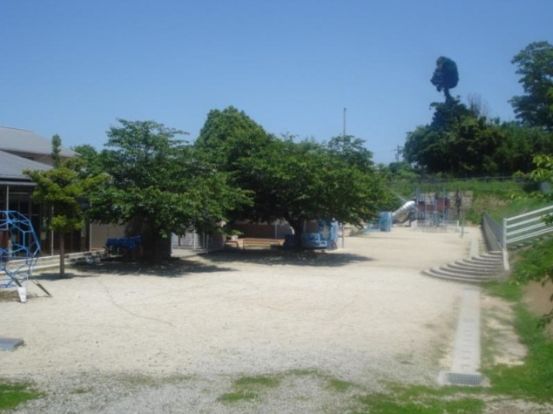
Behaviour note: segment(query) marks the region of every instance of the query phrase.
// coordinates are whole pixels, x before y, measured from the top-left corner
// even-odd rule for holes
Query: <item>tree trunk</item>
[[[139,254],[139,258],[148,262],[158,262],[169,259],[171,256],[171,237],[163,238],[160,230],[151,225],[147,220],[142,217],[136,217],[128,223],[126,230],[126,236],[132,236],[141,235],[142,239],[142,245],[141,254]]]
[[[297,249],[302,249],[302,237],[304,228],[305,220],[303,219],[299,219],[297,220],[288,220],[290,224],[294,230],[294,238],[295,246],[293,246]]]
[[[142,233],[143,259],[147,261],[158,262],[169,259],[171,256],[171,239],[168,237],[164,239],[158,231],[150,231],[147,230]]]
[[[61,232],[60,231],[59,238],[59,245],[60,249],[59,253],[60,257],[60,275],[64,277],[65,271],[65,249],[64,240],[65,234]]]
[[[444,88],[445,99],[446,103],[450,102],[452,99],[452,97],[451,96],[448,88]]]

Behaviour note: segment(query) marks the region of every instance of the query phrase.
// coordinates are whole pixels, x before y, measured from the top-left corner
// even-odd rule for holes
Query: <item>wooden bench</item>
[[[225,246],[241,249],[245,249],[249,248],[254,249],[269,249],[273,246],[282,246],[284,242],[284,239],[257,238],[256,238],[243,238],[236,240],[229,240],[225,242]]]

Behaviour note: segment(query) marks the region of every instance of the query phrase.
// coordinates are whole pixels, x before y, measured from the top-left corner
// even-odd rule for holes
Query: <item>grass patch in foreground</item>
[[[420,386],[410,386],[402,388],[395,386],[393,392],[386,394],[372,394],[359,397],[358,400],[359,406],[353,412],[357,414],[371,413],[372,414],[399,414],[403,413],[416,414],[477,414],[482,413],[485,407],[484,401],[480,399],[467,397],[464,393],[465,390],[469,392],[480,392],[480,390],[473,388],[457,388],[451,387],[435,388]]]
[[[217,400],[224,403],[232,403],[253,400],[257,398],[257,394],[253,392],[243,391],[234,391],[236,392],[231,392],[223,394]]]
[[[261,376],[247,376],[241,377],[233,381],[233,391],[221,395],[217,400],[224,403],[232,403],[245,401],[249,401],[257,399],[260,393],[269,389],[277,387],[280,383],[280,378],[273,376],[259,375]]]
[[[345,392],[352,388],[354,385],[353,383],[335,378],[330,378],[328,381],[328,388],[329,388],[337,392]]]
[[[487,392],[506,395],[524,399],[530,399],[540,402],[553,402],[553,341],[548,339],[540,323],[540,318],[530,313],[522,302],[522,285],[516,282],[508,281],[509,282],[491,284],[487,286],[489,293],[514,302],[515,322],[515,329],[521,340],[527,347],[528,353],[523,365],[517,366],[510,366],[500,365],[489,367],[484,370],[485,375],[490,379],[492,386]],[[523,261],[519,266],[524,266]]]
[[[0,383],[0,410],[10,409],[14,408],[21,403],[30,400],[38,398],[42,395],[40,393],[31,389],[30,389],[28,384],[16,383]]]
[[[363,397],[359,400],[364,406],[361,411],[354,411],[355,414],[361,414],[365,413],[376,414],[441,414],[445,413],[450,414],[477,414],[482,413],[485,405],[483,401],[478,399],[468,398],[453,400],[444,400],[436,399],[424,401],[419,400],[415,401],[402,401],[396,400],[388,395],[372,395],[367,397]]]

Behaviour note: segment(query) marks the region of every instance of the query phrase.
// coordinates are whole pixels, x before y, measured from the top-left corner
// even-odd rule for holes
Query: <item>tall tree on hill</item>
[[[518,119],[528,126],[539,127],[553,132],[553,45],[545,41],[531,43],[514,57],[512,61],[517,67],[516,73],[521,76],[519,82],[523,87],[525,94],[520,96],[516,96],[511,99],[511,103]]]
[[[449,90],[457,86],[459,79],[457,67],[456,63],[452,59],[442,56],[437,59],[435,70],[431,79],[431,83],[436,87],[439,93],[443,90],[445,96],[446,102],[450,101],[452,99]]]

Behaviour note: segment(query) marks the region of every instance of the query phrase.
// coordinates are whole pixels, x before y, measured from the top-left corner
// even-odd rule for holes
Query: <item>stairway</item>
[[[443,266],[426,270],[422,272],[425,275],[437,278],[454,281],[477,284],[501,279],[504,275],[502,251],[491,251],[478,255],[472,256],[467,259],[458,260]]]

